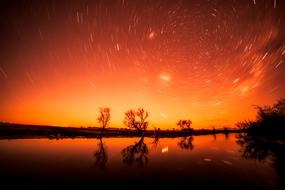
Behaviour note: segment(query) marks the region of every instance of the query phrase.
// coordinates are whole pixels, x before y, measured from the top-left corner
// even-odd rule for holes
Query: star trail
[[[7,1],[1,5],[0,36],[1,43],[0,62],[0,121],[35,124],[64,125],[82,126],[87,125],[95,125],[99,107],[111,107],[111,127],[122,127],[123,114],[127,109],[141,107],[149,111],[151,126],[172,129],[180,118],[190,118],[196,128],[214,125],[232,125],[237,121],[254,117],[253,105],[262,105],[271,104],[281,97],[285,97],[285,86],[284,82],[285,70],[285,3],[277,0],[244,0],[212,1],[128,0],[115,1],[111,0],[99,1]]]

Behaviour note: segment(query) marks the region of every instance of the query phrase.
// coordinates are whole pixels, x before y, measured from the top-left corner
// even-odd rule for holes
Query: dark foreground
[[[284,189],[284,164],[285,158],[284,145],[270,143],[256,139],[250,139],[241,133],[235,134],[225,134],[176,137],[178,138],[122,137],[78,138],[49,139],[45,138],[21,139],[0,139],[0,180],[2,187],[13,187],[18,186],[22,189],[31,188],[41,189],[45,188],[74,187],[95,189],[113,186],[117,189],[159,188],[166,187],[190,189]]]
[[[27,188],[63,188],[72,187],[87,188],[112,187],[128,189],[138,188],[173,187],[174,189],[187,187],[203,189],[284,189],[285,173],[285,143],[284,138],[280,138],[281,130],[269,133],[262,130],[258,127],[235,130],[226,129],[222,130],[196,130],[192,131],[162,130],[157,131],[149,130],[142,133],[126,129],[107,129],[103,131],[99,128],[90,127],[82,128],[26,125],[8,124],[0,123],[0,181],[3,186]]]

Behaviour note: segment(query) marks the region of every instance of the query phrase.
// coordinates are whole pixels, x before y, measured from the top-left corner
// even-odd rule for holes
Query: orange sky
[[[99,107],[111,107],[111,127],[123,127],[124,112],[129,109],[142,107],[149,111],[150,127],[173,128],[179,119],[192,119],[194,128],[231,125],[240,120],[254,117],[253,104],[263,105],[272,103],[285,95],[284,86],[281,82],[284,76],[284,21],[283,4],[273,8],[268,1],[256,5],[251,2],[222,2],[218,3],[183,1],[179,2],[157,1],[151,4],[144,1],[112,1],[108,3],[99,1],[81,3],[75,2],[50,4],[40,2],[15,6],[9,6],[0,14],[7,19],[1,22],[1,28],[5,28],[0,37],[6,46],[1,47],[0,80],[0,120],[8,122],[70,126],[98,125],[97,120]]]

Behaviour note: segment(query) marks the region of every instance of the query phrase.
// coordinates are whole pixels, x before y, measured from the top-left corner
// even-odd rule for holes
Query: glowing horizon
[[[228,1],[224,2],[190,1],[157,1],[150,3],[146,1],[105,1],[44,3],[36,2],[32,4],[19,3],[18,7],[12,5],[0,14],[6,20],[1,21],[3,32],[1,39],[5,45],[1,47],[0,80],[0,121],[15,123],[70,126],[98,126],[97,120],[99,107],[111,107],[111,127],[124,127],[122,122],[125,112],[130,109],[145,108],[149,113],[150,128],[157,127],[164,129],[177,128],[176,123],[179,119],[192,119],[194,129],[215,126],[232,126],[238,121],[255,118],[255,111],[252,105],[270,105],[280,98],[285,97],[284,74],[285,40],[284,3],[267,1],[254,3],[250,1],[242,2]]]

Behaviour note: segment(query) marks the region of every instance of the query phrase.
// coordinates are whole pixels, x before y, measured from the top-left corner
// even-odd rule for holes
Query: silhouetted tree
[[[276,114],[283,118],[285,117],[285,98],[281,98],[283,99],[279,99],[273,106],[273,109]]]
[[[194,130],[191,128],[190,127],[192,123],[192,121],[190,120],[179,120],[177,124],[182,130]]]
[[[187,136],[181,138],[179,142],[178,141],[178,146],[182,149],[187,149],[192,150],[194,147],[193,143],[192,143],[194,139],[194,138],[192,135],[190,136],[187,137]]]
[[[111,117],[110,114],[110,108],[100,108],[100,115],[97,119],[100,124],[101,124],[102,130],[104,130],[108,124],[108,121],[109,123]]]
[[[225,127],[224,130],[225,139],[228,139],[229,137],[229,132],[228,128]]]
[[[131,145],[123,149],[121,152],[123,159],[123,163],[127,164],[128,165],[132,165],[133,163],[137,163],[138,166],[143,166],[148,163],[148,159],[147,155],[149,152],[147,145],[144,142],[144,137],[142,136],[140,140],[133,145]]]
[[[212,132],[214,140],[216,140],[216,131],[215,127],[213,127]]]
[[[177,124],[181,129],[187,128],[191,128],[190,127],[192,123],[191,120],[179,120]]]
[[[106,164],[108,159],[107,153],[104,143],[102,142],[102,138],[100,138],[100,140],[98,144],[98,147],[95,153],[94,152],[95,161],[95,165],[102,169],[106,168]]]
[[[133,110],[129,110],[125,113],[125,117],[123,122],[126,126],[130,128],[135,129],[141,132],[142,131],[146,130],[148,126],[148,122],[145,120],[147,119],[149,115],[148,112],[141,108],[140,107],[137,111]]]
[[[248,121],[239,122],[235,125],[239,128],[246,131],[247,133],[251,133],[251,135],[262,136],[268,138],[284,139],[285,127],[285,99],[280,99],[277,103],[272,106],[266,106],[262,107],[258,106],[254,106],[257,111],[256,119],[257,120],[253,121],[248,120]]]
[[[237,134],[237,142],[242,148],[242,153],[243,157],[257,160],[261,161],[267,159],[271,159],[272,163],[272,167],[276,168],[276,170],[283,181],[285,180],[285,147],[283,143],[280,143],[280,140],[284,142],[285,124],[285,99],[281,99],[271,106],[263,106],[265,107],[255,106],[257,110],[256,121],[247,121],[236,123],[239,128],[244,130],[244,133]],[[283,188],[285,188],[285,184],[283,183]]]

